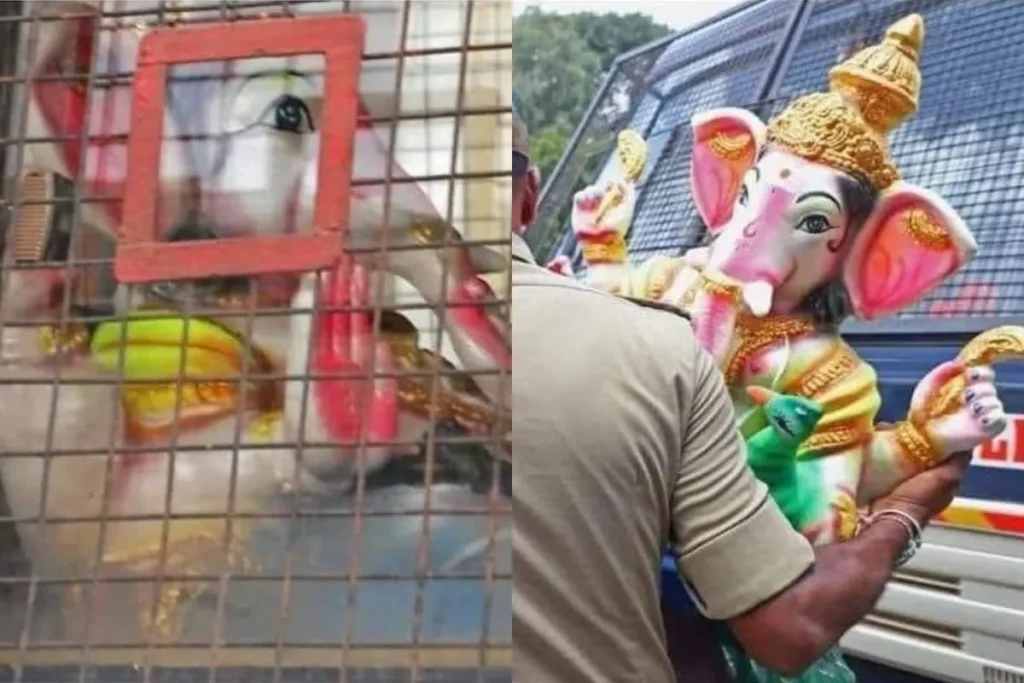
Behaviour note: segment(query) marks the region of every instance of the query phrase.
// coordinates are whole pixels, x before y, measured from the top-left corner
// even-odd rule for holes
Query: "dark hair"
[[[852,306],[849,295],[841,275],[837,276],[811,292],[804,300],[799,311],[810,317],[816,327],[826,331],[834,331],[847,318],[852,314]],[[877,200],[877,191],[864,180],[850,176],[841,176],[839,186],[842,199],[848,210],[849,218],[849,225],[841,242],[835,245],[834,250],[843,252],[839,259],[844,260],[850,247],[872,210]]]

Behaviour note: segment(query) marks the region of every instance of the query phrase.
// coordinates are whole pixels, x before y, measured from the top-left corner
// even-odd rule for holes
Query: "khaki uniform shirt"
[[[660,561],[665,544],[670,540],[689,590],[702,612],[719,620],[741,614],[786,588],[810,567],[814,556],[808,542],[792,529],[748,467],[721,372],[696,342],[685,316],[610,296],[534,265],[524,242],[516,239],[512,279],[513,379],[513,610],[514,680],[518,683],[673,683],[659,604]]]

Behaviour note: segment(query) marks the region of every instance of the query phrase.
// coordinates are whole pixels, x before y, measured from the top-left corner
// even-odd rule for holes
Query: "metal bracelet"
[[[887,516],[896,519],[908,531],[909,537],[907,544],[895,562],[894,567],[898,568],[907,563],[916,553],[922,544],[922,530],[920,524],[909,514],[901,510],[889,508],[878,511],[863,520],[866,525],[872,524],[879,519]]]

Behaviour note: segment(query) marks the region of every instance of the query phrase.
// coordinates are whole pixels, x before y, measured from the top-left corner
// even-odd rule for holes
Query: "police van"
[[[733,5],[714,18],[619,56],[612,66],[542,191],[539,218],[528,238],[541,262],[564,255],[578,274],[583,266],[580,249],[568,225],[572,194],[600,178],[614,150],[617,132],[629,128],[647,141],[647,162],[637,182],[637,202],[627,242],[634,263],[659,254],[677,255],[701,239],[702,228],[689,191],[690,117],[699,112],[726,106],[747,108],[767,120],[796,96],[824,88],[828,69],[866,45],[876,44],[892,22],[914,11],[924,16],[927,35],[921,58],[924,75],[920,110],[891,138],[892,154],[904,177],[942,195],[961,215],[979,242],[979,255],[934,292],[894,317],[872,325],[849,323],[841,332],[878,374],[882,405],[879,421],[895,422],[905,417],[914,386],[930,369],[952,358],[967,341],[984,329],[1024,321],[1024,234],[1019,217],[1024,211],[1024,187],[1020,180],[1024,149],[1019,122],[1024,119],[1024,91],[1000,84],[1024,68],[1018,37],[1024,28],[1024,3],[1001,0],[963,2],[956,0],[749,0]],[[1024,683],[1024,368],[1009,363],[995,367],[1000,395],[1012,419],[1005,433],[977,450],[958,499],[925,533],[923,549],[893,579],[873,612],[840,643],[862,681],[873,683],[938,680],[954,683]],[[670,562],[665,564],[666,592],[680,587]]]

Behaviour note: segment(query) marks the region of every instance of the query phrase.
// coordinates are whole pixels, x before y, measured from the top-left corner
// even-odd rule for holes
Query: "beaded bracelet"
[[[914,556],[922,544],[922,530],[920,524],[911,516],[902,510],[894,509],[882,509],[869,516],[861,516],[858,533],[865,527],[869,526],[882,517],[890,517],[898,521],[908,532],[909,538],[907,544],[893,565],[897,568],[903,566]]]

